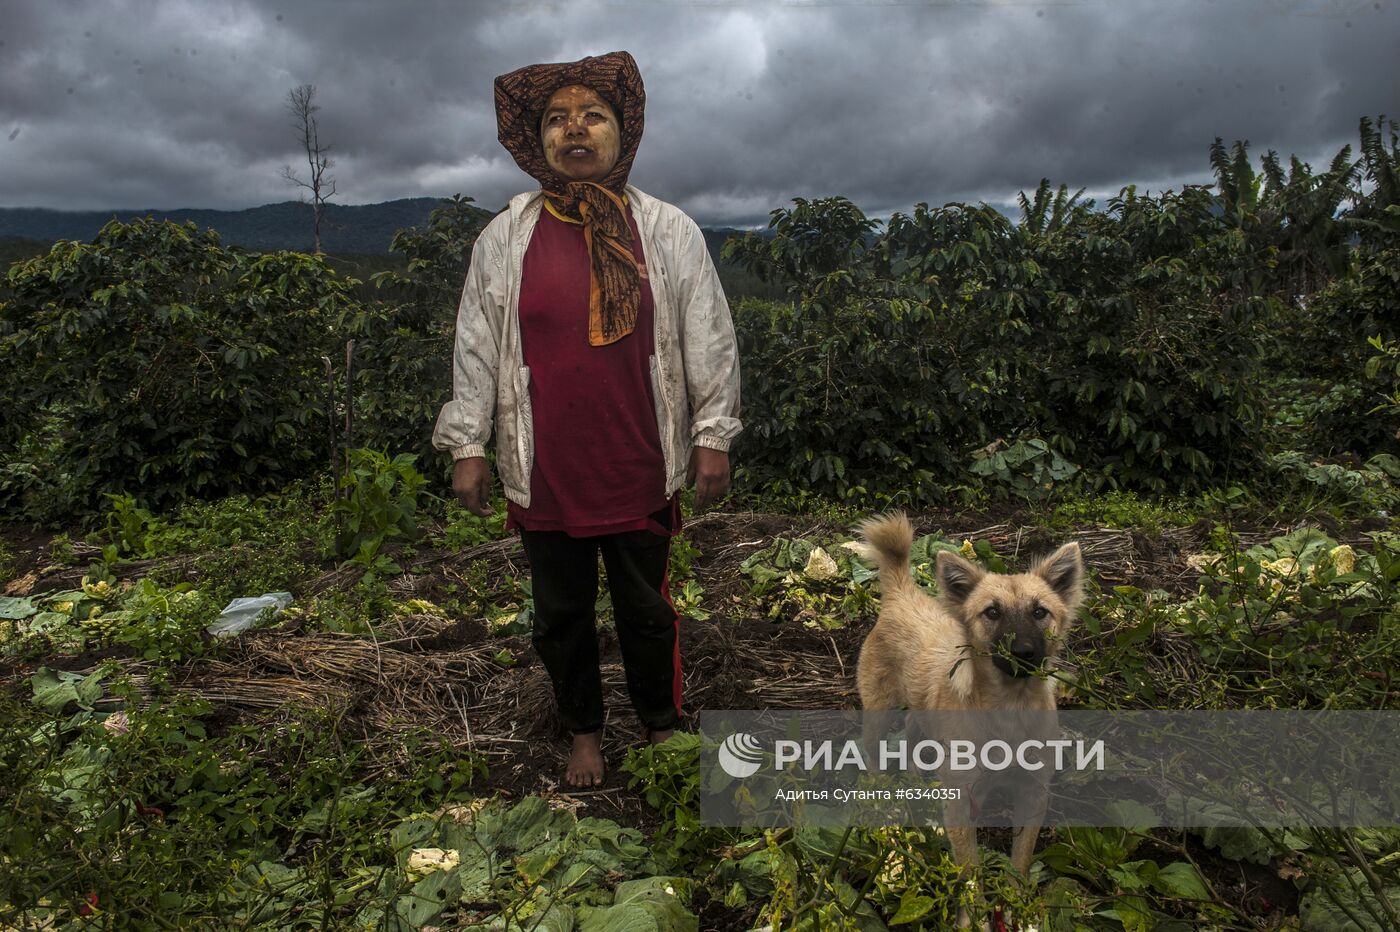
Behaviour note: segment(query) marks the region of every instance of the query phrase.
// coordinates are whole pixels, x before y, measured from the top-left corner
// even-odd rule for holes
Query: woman
[[[516,196],[475,244],[458,314],[452,399],[440,413],[433,443],[455,455],[453,491],[475,514],[489,514],[491,477],[484,446],[495,430],[496,461],[508,503],[508,527],[519,531],[531,567],[534,614],[533,644],[550,675],[561,720],[574,737],[564,782],[572,786],[596,786],[604,777],[600,734],[604,718],[595,618],[599,554],[605,567],[630,698],[652,742],[668,738],[682,713],[678,621],[665,582],[670,539],[680,528],[679,489],[694,480],[699,509],[729,490],[728,445],[740,431],[737,349],[728,307],[699,228],[683,212],[626,184],[643,129],[644,89],[633,58],[624,51],[570,63],[533,65],[495,79],[499,140],[541,188]]]

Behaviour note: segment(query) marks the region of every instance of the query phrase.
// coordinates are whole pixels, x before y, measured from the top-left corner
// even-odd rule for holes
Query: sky
[[[1355,148],[1360,117],[1400,116],[1400,0],[828,0],[532,2],[417,0],[6,0],[0,22],[0,207],[87,209],[241,208],[299,198],[281,170],[306,166],[285,102],[289,89],[315,85],[320,137],[329,146],[340,205],[462,193],[493,210],[533,184],[497,142],[491,80],[524,65],[626,49],[636,58],[647,89],[646,129],[630,180],[709,226],[755,226],[796,197],[846,196],[871,216],[956,201],[1008,205],[1046,178],[1102,203],[1129,183],[1153,191],[1211,181],[1208,148],[1215,137],[1299,157],[1321,170],[1344,144]]]

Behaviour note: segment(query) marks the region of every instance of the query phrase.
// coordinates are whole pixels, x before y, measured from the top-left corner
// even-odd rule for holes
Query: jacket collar
[[[513,196],[508,207],[513,224],[527,218],[536,219],[543,206],[543,191],[538,189]],[[657,209],[657,200],[629,183],[625,189],[630,204],[635,211],[639,227],[649,227]]]

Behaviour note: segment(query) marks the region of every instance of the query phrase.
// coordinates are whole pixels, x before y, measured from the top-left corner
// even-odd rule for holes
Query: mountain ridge
[[[59,240],[90,241],[113,218],[125,222],[145,217],[181,223],[193,221],[198,227],[215,229],[224,244],[256,251],[292,250],[310,252],[313,242],[311,205],[305,202],[287,201],[238,210],[209,209],[68,211],[45,208],[0,208],[0,241],[6,238],[50,243]],[[448,202],[446,198],[419,197],[360,205],[326,204],[323,209],[321,236],[324,253],[388,254],[393,235],[402,228],[427,226],[431,211]],[[717,259],[722,242],[739,231],[732,228],[702,229],[711,254]]]
[[[258,251],[290,250],[310,251],[313,243],[313,215],[310,203],[287,201],[234,211],[198,208],[166,210],[139,209],[92,211],[65,211],[42,208],[0,208],[0,236],[52,242],[58,240],[90,240],[113,218],[125,222],[145,217],[179,223],[194,222],[198,227],[215,229],[224,243]],[[392,237],[399,228],[427,225],[429,213],[446,200],[426,197],[402,199],[369,205],[324,205],[322,221],[322,249],[332,253],[388,253]]]

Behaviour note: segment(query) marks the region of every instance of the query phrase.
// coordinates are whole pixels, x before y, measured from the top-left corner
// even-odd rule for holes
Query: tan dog
[[[906,515],[894,513],[865,521],[858,528],[867,543],[866,553],[879,567],[882,604],[877,623],[865,641],[859,657],[857,680],[865,717],[867,750],[887,731],[897,710],[1054,712],[1056,705],[1055,681],[1037,675],[1060,648],[1083,599],[1083,562],[1077,543],[1066,544],[1027,573],[1007,575],[988,572],[950,552],[937,553],[935,575],[941,594],[936,600],[915,583],[909,565],[913,531]],[[972,814],[990,782],[976,771],[957,777],[945,775],[944,784],[963,786],[962,798],[948,803],[944,811],[954,858],[964,868],[980,863]],[[1038,772],[1038,788],[1015,797],[1011,864],[1024,876],[1028,875],[1037,836],[1045,815],[1051,771],[1048,767]],[[1044,736],[1046,716],[1027,716],[1029,732],[988,735],[1006,740]]]

